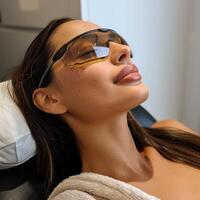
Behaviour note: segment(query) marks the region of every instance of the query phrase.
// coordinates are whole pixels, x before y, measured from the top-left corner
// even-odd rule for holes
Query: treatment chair
[[[24,163],[18,166],[12,168],[1,170],[0,171],[0,200],[42,200],[42,196],[44,191],[44,183],[41,177],[39,177],[36,173],[36,156],[35,156],[30,159]],[[156,120],[148,111],[141,106],[139,106],[131,110],[132,113],[141,126],[146,127],[151,127],[151,126]]]

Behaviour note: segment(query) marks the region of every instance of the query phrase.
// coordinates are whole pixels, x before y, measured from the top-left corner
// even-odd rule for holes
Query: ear
[[[39,109],[47,113],[56,114],[63,114],[67,112],[68,111],[67,107],[63,104],[58,95],[52,92],[51,91],[50,89],[46,88],[37,88],[33,93],[32,97],[34,105]]]

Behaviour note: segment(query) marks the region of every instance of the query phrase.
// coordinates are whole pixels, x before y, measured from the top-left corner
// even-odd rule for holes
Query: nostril
[[[124,60],[125,58],[126,60],[127,55],[125,54],[124,54],[120,55],[120,57],[118,59],[119,62]]]

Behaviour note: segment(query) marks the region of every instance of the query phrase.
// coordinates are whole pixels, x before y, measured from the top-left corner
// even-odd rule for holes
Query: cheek
[[[98,69],[94,68],[93,69],[86,71],[82,75],[78,81],[79,84],[76,84],[77,95],[79,95],[79,96],[82,101],[81,103],[85,106],[97,106],[102,103],[101,102],[105,100],[105,96],[106,97],[110,94],[111,84],[110,75],[109,71],[107,71],[97,68]]]
[[[74,110],[84,110],[86,107],[88,111],[90,109],[96,108],[104,102],[105,102],[105,98],[109,96],[111,91],[110,90],[112,85],[111,84],[112,82],[109,70],[104,70],[100,67],[90,66],[92,67],[84,70],[72,70],[65,73],[64,72],[60,74],[59,83],[61,92],[63,97],[63,101],[68,105],[69,109]]]

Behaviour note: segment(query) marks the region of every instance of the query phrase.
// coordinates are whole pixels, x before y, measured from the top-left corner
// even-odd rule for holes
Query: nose
[[[110,50],[109,51],[109,55],[111,63],[115,65],[125,64],[130,63],[131,57],[132,57],[132,53],[130,47],[128,45],[124,45],[112,42],[110,42],[109,45]]]

